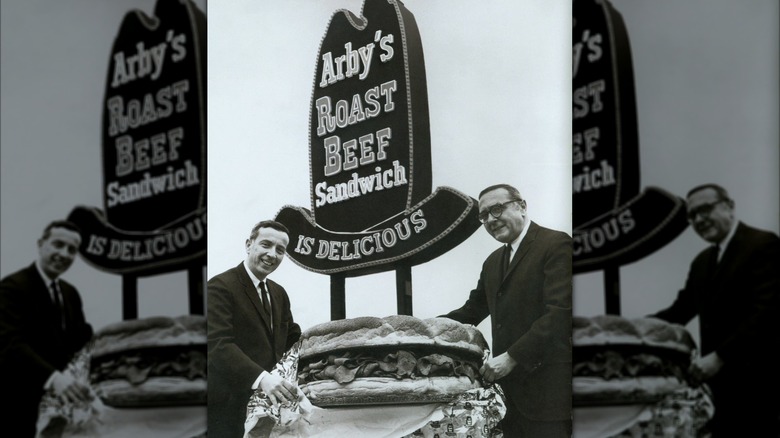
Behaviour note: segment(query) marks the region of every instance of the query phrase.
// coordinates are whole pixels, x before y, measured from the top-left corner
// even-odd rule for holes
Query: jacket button
[[[502,324],[498,323],[496,327],[499,329],[503,328],[502,327]]]

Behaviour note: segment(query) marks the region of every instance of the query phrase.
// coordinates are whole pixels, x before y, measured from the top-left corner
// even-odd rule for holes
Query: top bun
[[[327,322],[312,327],[304,332],[301,337],[300,359],[305,359],[321,354],[342,350],[383,347],[413,346],[432,347],[436,346],[448,349],[455,350],[481,358],[489,348],[481,333],[473,326],[463,324],[448,318],[431,318],[422,320],[412,316],[400,315],[393,315],[382,318],[374,317],[361,317]]]
[[[630,319],[615,315],[600,315],[588,318],[573,316],[573,347],[579,347],[612,345],[639,345],[676,350],[688,354],[696,348],[696,344],[688,331],[681,325],[669,323],[660,319],[648,317]]]
[[[206,344],[206,334],[207,328],[206,317],[202,315],[185,315],[176,317],[166,317],[160,316],[122,321],[108,325],[95,334],[92,356],[97,357],[118,352],[136,349],[154,347],[177,346],[195,344]]]

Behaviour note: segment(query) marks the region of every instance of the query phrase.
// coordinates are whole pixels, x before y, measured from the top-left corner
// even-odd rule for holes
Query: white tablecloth
[[[587,407],[574,407],[573,412],[573,438],[598,438],[629,437],[658,438],[686,438],[695,437],[715,412],[710,395],[705,388],[684,388],[666,395],[658,402],[650,404],[611,405]]]
[[[73,437],[128,438],[152,437],[159,438],[205,438],[207,427],[207,409],[205,405],[195,407],[176,407],[133,409],[121,409],[107,408],[92,422],[76,427],[69,425],[59,432],[55,431],[46,435],[38,435],[42,438],[47,437],[69,438]]]

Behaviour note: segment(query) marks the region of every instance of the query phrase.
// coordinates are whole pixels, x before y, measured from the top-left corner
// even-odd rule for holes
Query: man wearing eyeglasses
[[[735,218],[735,204],[724,188],[713,183],[694,187],[687,195],[688,219],[695,233],[711,244],[692,261],[686,283],[671,306],[653,315],[667,321],[684,325],[698,315],[700,324],[701,354],[690,366],[690,375],[698,382],[706,382],[712,390],[715,411],[711,426],[714,437],[751,436],[778,436],[780,416],[780,379],[774,357],[780,349],[778,338],[780,331],[778,305],[780,285],[780,240],[776,234],[747,226]]]
[[[541,227],[528,218],[527,205],[516,188],[503,183],[485,188],[479,195],[479,219],[493,238],[504,244],[485,259],[477,285],[464,305],[445,316],[463,323],[477,325],[490,314],[493,341],[492,350],[493,357],[484,364],[480,371],[485,381],[499,383],[507,398],[507,413],[501,424],[505,437],[571,437],[571,346],[572,290],[571,275],[572,239],[565,233]]]

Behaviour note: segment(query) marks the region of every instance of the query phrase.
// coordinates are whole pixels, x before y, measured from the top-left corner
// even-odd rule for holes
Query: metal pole
[[[122,286],[123,320],[138,319],[138,292],[137,283],[138,277],[134,275],[122,275]]]
[[[203,265],[199,263],[188,267],[188,275],[189,313],[193,315],[205,315],[204,304],[204,282]]]
[[[621,313],[620,288],[619,266],[611,266],[604,269],[605,307],[607,314],[620,315]]]
[[[411,266],[402,265],[396,268],[396,280],[397,302],[398,315],[413,315],[412,300],[412,289]]]
[[[345,295],[345,276],[342,274],[331,275],[331,320],[338,320],[346,318]]]

